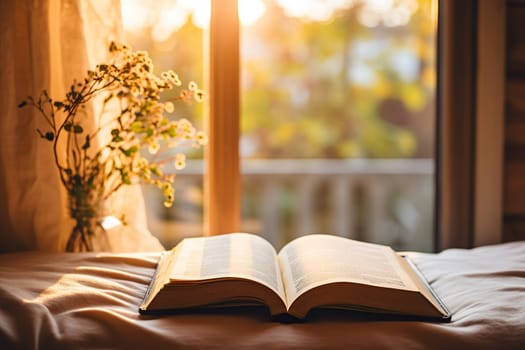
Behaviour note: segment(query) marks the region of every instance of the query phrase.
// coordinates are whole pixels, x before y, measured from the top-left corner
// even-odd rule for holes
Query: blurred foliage
[[[435,37],[429,0],[419,0],[419,7],[407,25],[398,27],[381,26],[370,28],[362,26],[356,18],[357,8],[337,12],[330,22],[317,22],[288,18],[280,7],[267,1],[267,13],[253,26],[244,28],[242,43],[243,69],[242,123],[243,143],[249,145],[243,153],[246,158],[336,158],[359,157],[381,158],[396,157],[433,157],[434,134],[435,64]]]
[[[418,0],[418,8],[406,25],[396,27],[376,26],[369,29],[358,22],[358,6],[336,11],[329,22],[315,21],[288,17],[274,0],[266,0],[266,13],[254,25],[242,27],[241,53],[242,57],[242,155],[246,158],[337,158],[360,157],[378,158],[433,157],[434,150],[435,56],[435,30],[431,14],[432,0]],[[199,83],[203,83],[203,30],[193,25],[190,15],[184,25],[163,42],[152,40],[152,28],[127,33],[126,41],[137,48],[148,51],[160,70],[173,66],[184,81],[190,77]],[[203,106],[195,105],[185,109],[179,117],[187,117],[202,127]]]

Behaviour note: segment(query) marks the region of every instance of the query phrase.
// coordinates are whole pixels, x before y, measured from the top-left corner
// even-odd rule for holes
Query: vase
[[[107,233],[102,224],[105,217],[104,205],[98,203],[92,204],[75,201],[71,201],[69,211],[70,216],[73,220],[73,226],[65,247],[65,252],[80,252],[107,251],[111,250],[108,238]]]

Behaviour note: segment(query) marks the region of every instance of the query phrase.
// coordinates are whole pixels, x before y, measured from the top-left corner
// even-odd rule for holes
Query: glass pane
[[[240,19],[246,13],[242,29],[242,131],[241,148],[243,179],[243,230],[262,234],[279,247],[293,238],[306,233],[332,233],[358,239],[391,245],[398,249],[432,250],[433,243],[435,87],[436,77],[436,32],[433,9],[435,4],[430,0],[369,1],[361,0],[264,0],[239,0]]]
[[[174,70],[186,86],[191,80],[203,87],[203,47],[204,29],[209,21],[209,0],[180,1],[172,0],[151,1],[129,0],[121,0],[124,32],[124,42],[136,50],[146,50],[153,60],[155,72],[159,74],[164,71]],[[153,186],[143,186],[144,194],[147,208],[148,224],[151,231],[162,243],[167,250],[184,237],[201,235],[203,231],[203,150],[186,150],[187,159],[185,170],[176,170],[172,161],[165,172],[176,174],[174,185],[175,191],[175,199],[172,208],[164,208],[162,191]],[[181,103],[175,105],[174,119],[186,118],[192,122],[197,129],[203,130],[203,104],[193,102],[188,105]],[[175,97],[167,95],[162,97],[167,99]]]

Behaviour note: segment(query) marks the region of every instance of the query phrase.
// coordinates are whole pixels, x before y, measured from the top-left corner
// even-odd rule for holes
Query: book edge
[[[442,320],[445,322],[450,322],[452,318],[452,314],[451,313],[445,304],[439,296],[423,274],[419,269],[415,263],[411,260],[409,256],[404,254],[399,255],[404,259],[420,280],[431,295],[439,305],[443,309],[445,313],[441,318],[436,318]]]
[[[139,307],[139,313],[142,314],[146,314],[148,310],[147,307],[149,305],[150,297],[151,293],[152,293],[154,288],[153,288],[159,276],[159,272],[161,268],[162,262],[164,262],[167,257],[167,255],[170,253],[166,252],[162,252],[157,263],[154,273],[144,295],[142,302]]]

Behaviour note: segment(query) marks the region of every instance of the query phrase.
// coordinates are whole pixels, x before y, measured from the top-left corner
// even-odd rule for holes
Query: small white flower
[[[192,91],[196,91],[198,89],[198,85],[195,83],[196,82],[190,81],[188,85],[189,90]]]
[[[148,149],[149,153],[153,155],[157,153],[159,153],[158,152],[160,148],[159,144],[157,142],[153,142],[149,144]]]
[[[196,133],[196,139],[198,144],[201,145],[206,145],[208,143],[208,139],[206,134],[204,132],[200,131]]]
[[[175,160],[174,165],[177,170],[180,170],[184,168],[185,166],[186,157],[185,154],[179,153],[175,156]]]
[[[172,102],[166,102],[164,105],[164,110],[168,113],[172,113],[174,110],[174,106]]]
[[[207,97],[207,95],[205,91],[198,89],[194,91],[194,99],[198,102],[203,102]]]

